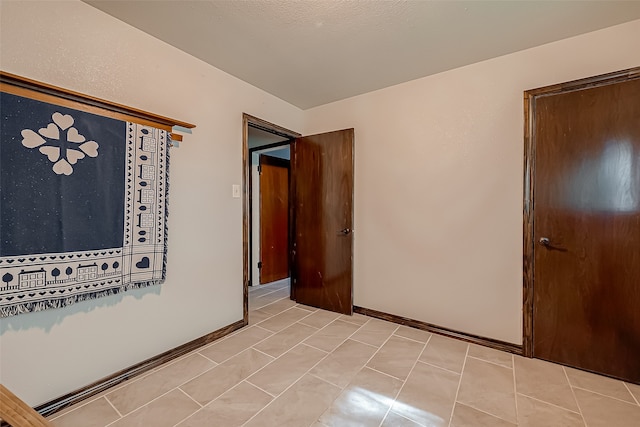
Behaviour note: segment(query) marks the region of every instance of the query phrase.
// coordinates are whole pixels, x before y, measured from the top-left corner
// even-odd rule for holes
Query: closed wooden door
[[[289,235],[288,231],[289,223],[289,160],[282,159],[262,154],[260,158],[260,254],[261,261],[260,274],[260,285],[289,277]]]
[[[298,138],[293,145],[292,158],[293,229],[294,233],[292,253],[292,297],[300,303],[344,314],[352,314],[353,301],[352,297],[353,201],[353,156],[354,134],[353,128],[329,133]]]
[[[533,327],[533,356],[638,383],[640,379],[640,79],[631,79],[570,91],[538,96],[532,105],[535,159],[533,227],[534,250]]]

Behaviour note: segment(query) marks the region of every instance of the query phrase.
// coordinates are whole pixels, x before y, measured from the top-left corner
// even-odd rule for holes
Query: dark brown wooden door
[[[591,88],[538,97],[534,106],[535,173],[534,184],[534,280],[533,353],[536,357],[640,383],[640,80],[631,80]]]
[[[292,151],[292,190],[293,198],[292,211],[294,235],[292,253],[292,297],[300,303],[345,314],[352,314],[352,255],[353,239],[352,235],[353,215],[353,164],[354,130],[349,129],[296,139]]]
[[[260,285],[289,277],[289,235],[288,231],[289,223],[289,160],[282,159],[262,154],[260,158],[260,254],[261,261],[260,276]]]

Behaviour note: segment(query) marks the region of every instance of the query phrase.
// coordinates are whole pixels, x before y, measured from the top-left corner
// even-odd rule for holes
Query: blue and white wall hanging
[[[145,124],[94,114],[96,108],[86,111],[6,92],[4,85],[0,99],[0,317],[64,306],[83,300],[95,298],[162,282],[166,275],[168,169],[170,134],[167,130]]]

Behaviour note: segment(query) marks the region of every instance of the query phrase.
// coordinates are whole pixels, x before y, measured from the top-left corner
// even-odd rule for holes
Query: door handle
[[[551,244],[550,239],[546,237],[541,237],[538,241],[538,243],[546,248],[546,249],[556,251],[562,252],[566,252],[569,250],[567,249],[562,247],[557,244],[558,243]]]
[[[344,228],[337,233],[340,235],[345,235],[345,236],[351,233],[352,230],[349,228]]]

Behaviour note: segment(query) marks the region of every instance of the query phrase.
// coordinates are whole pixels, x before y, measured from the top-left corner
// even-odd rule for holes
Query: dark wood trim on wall
[[[535,157],[536,149],[535,120],[536,98],[544,96],[581,90],[594,87],[636,79],[640,78],[640,66],[628,69],[601,75],[548,86],[530,90],[524,91],[524,190],[523,213],[523,334],[522,354],[527,357],[533,357],[533,326],[534,304],[535,237],[533,233],[535,217]]]
[[[519,355],[522,355],[522,346],[502,341],[466,333],[420,321],[400,316],[358,306],[354,306],[353,312],[403,325],[449,337],[468,342]]]
[[[244,320],[240,320],[201,337],[127,368],[101,379],[89,385],[43,404],[36,407],[35,410],[43,416],[47,417],[61,410],[77,403],[105,390],[186,354],[196,349],[211,343],[245,326]]]
[[[242,171],[243,183],[242,181],[243,195],[242,207],[243,213],[243,317],[245,324],[248,324],[248,288],[251,275],[250,255],[251,213],[251,202],[250,198],[251,194],[251,158],[248,146],[248,127],[250,126],[285,137],[290,139],[294,139],[301,136],[301,134],[248,114],[243,113],[242,118],[242,131],[243,135],[242,148],[243,167]]]
[[[533,317],[533,257],[534,253],[533,240],[533,220],[532,209],[535,173],[535,169],[532,163],[535,156],[535,147],[532,143],[533,133],[531,114],[534,108],[535,98],[525,91],[524,98],[524,175],[523,229],[523,341],[522,345],[523,355],[527,357],[532,357]]]

